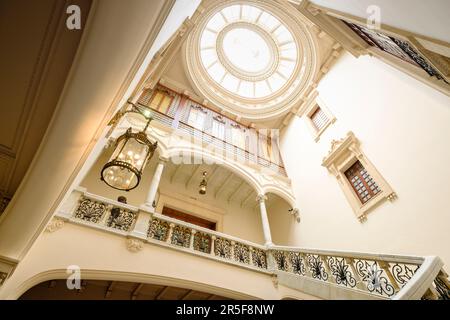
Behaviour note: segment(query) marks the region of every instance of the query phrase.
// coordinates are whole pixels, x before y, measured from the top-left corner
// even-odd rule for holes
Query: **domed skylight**
[[[213,15],[206,24],[200,36],[200,49],[201,61],[203,66],[212,80],[231,93],[249,99],[259,99],[267,97],[282,89],[292,77],[298,60],[297,46],[291,33],[281,21],[271,14],[257,7],[250,5],[233,5],[224,8]]]

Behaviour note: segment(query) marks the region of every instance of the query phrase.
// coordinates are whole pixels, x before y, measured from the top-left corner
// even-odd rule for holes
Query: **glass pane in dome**
[[[211,19],[207,25],[207,28],[218,31],[226,25],[225,21],[223,17],[220,13],[216,13]]]
[[[216,37],[217,35],[207,30],[204,30],[201,37],[200,46],[202,47],[206,47],[215,46],[216,41]]]
[[[286,42],[290,40],[292,41],[292,37],[290,33],[286,27],[282,25],[283,26],[281,26],[275,30],[274,34],[277,39],[278,43],[281,43]]]
[[[295,62],[286,60],[281,60],[280,63],[279,67],[279,71],[287,77],[291,77],[290,76],[294,70],[295,66]]]
[[[292,59],[296,60],[297,56],[297,52],[296,47],[291,48],[287,49],[286,49],[283,47],[280,53],[280,56],[284,58]]]
[[[271,15],[265,12],[264,12],[259,20],[258,24],[264,26],[267,31],[270,31],[280,24],[280,22],[275,18]]]
[[[224,88],[232,92],[236,92],[239,80],[235,77],[233,75],[227,74],[223,80],[222,85]]]
[[[268,95],[272,92],[271,91],[266,82],[267,81],[259,81],[255,83],[255,96],[258,97],[263,97]]]
[[[242,81],[240,85],[239,90],[237,93],[243,96],[248,98],[252,98],[253,96],[253,82],[246,81]]]
[[[230,6],[223,9],[222,12],[225,16],[229,23],[237,20],[239,19],[240,11],[240,5],[232,5],[234,6]]]
[[[208,69],[208,72],[215,81],[220,82],[220,81],[226,72],[226,71],[223,66],[219,63],[217,63]]]
[[[207,68],[215,61],[217,61],[217,56],[215,51],[213,50],[202,50],[201,53],[201,58],[204,66]]]
[[[294,49],[296,49],[296,46],[294,42],[292,41],[287,41],[289,42],[284,42],[280,44],[280,50],[281,52],[285,50]]]
[[[284,80],[279,74],[275,73],[268,79],[268,81],[273,91],[277,91],[278,90],[282,87],[285,82],[285,78]]]
[[[242,13],[243,19],[249,22],[255,22],[261,13],[261,10],[255,7],[247,5],[243,5],[242,8]]]

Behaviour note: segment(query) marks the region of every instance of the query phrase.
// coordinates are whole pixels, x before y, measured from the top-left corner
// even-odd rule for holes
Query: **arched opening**
[[[228,300],[229,298],[201,291],[168,285],[134,282],[103,280],[81,280],[78,286],[71,289],[68,287],[65,279],[52,279],[38,284],[29,289],[20,296],[19,300]]]
[[[286,246],[299,246],[296,233],[297,229],[297,223],[295,218],[293,217],[291,204],[286,200],[277,194],[269,191],[266,195],[267,197],[266,204],[273,243],[277,245]]]

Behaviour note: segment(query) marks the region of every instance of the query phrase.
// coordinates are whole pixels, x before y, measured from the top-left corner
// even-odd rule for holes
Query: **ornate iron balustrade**
[[[275,163],[256,154],[257,153],[252,153],[233,144],[229,141],[221,139],[205,131],[202,131],[180,120],[175,120],[175,118],[170,115],[162,113],[138,102],[137,108],[151,110],[153,120],[167,126],[194,137],[203,143],[207,143],[209,145],[224,151],[227,156],[242,162],[250,162],[268,168],[281,175],[286,177],[287,175],[286,171],[282,163]],[[279,157],[280,162],[282,161],[280,155]]]
[[[79,202],[73,215],[74,218],[90,223],[97,224],[109,228],[127,232],[131,231],[137,219],[137,209],[131,207],[118,202],[115,202],[105,198],[86,193],[80,197]],[[116,208],[117,215],[112,215],[112,208]]]
[[[69,212],[60,212],[57,216],[71,222],[134,238],[139,241],[162,245],[219,261],[274,275],[287,274],[351,291],[357,294],[361,293],[380,299],[450,299],[450,285],[448,276],[442,268],[443,264],[438,257],[423,257],[388,255],[381,255],[362,253],[318,250],[276,246],[266,247],[165,216],[140,209],[85,192],[75,191],[79,196],[71,198],[75,203],[65,207],[70,207]],[[143,236],[136,236],[137,220],[148,217]],[[128,221],[125,223],[114,222],[110,215],[112,207],[121,208],[120,221]]]
[[[414,278],[425,262],[425,258],[419,257],[384,256],[380,255],[313,250],[273,246],[269,251],[272,258],[275,270],[290,273],[328,283],[345,287],[349,289],[362,291],[366,293],[384,298],[393,298],[403,290]],[[423,295],[422,299],[450,299],[450,288],[447,275],[442,269],[434,280],[427,292]]]
[[[262,246],[239,239],[191,224],[158,214],[154,214],[149,223],[147,235],[148,240],[162,242],[169,245],[190,250],[190,251],[216,259],[250,267],[254,269],[267,270],[266,249]]]

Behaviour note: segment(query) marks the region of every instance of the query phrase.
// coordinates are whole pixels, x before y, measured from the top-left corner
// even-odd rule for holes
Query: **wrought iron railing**
[[[155,213],[151,213],[133,206],[127,205],[82,191],[74,191],[79,193],[78,202],[70,206],[70,212],[60,212],[59,217],[74,222],[130,237],[135,237],[139,241],[162,245],[219,261],[232,264],[273,275],[286,274],[335,287],[381,299],[450,299],[450,287],[448,276],[442,268],[442,263],[438,257],[424,257],[374,254],[310,249],[275,246],[267,247]],[[141,217],[145,222],[143,237],[137,237],[133,232],[138,224],[135,221]],[[121,212],[114,217],[110,216],[113,208],[119,208]]]
[[[151,113],[153,120],[167,126],[189,135],[210,146],[224,151],[225,155],[237,161],[254,163],[269,169],[283,176],[287,176],[286,170],[282,164],[281,156],[279,156],[279,163],[276,163],[262,157],[257,154],[241,148],[224,139],[221,139],[205,131],[200,130],[180,120],[175,121],[175,118],[167,114],[162,113],[143,104],[137,103],[136,107],[143,109],[148,109]]]

